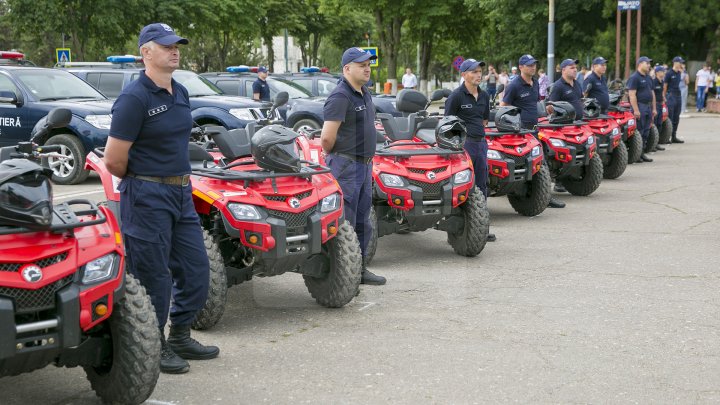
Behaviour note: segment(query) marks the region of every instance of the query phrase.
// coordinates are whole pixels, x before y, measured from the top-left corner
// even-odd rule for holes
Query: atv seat
[[[419,122],[417,126],[417,131],[416,136],[424,142],[433,143],[433,145],[436,141],[435,130],[439,121],[439,117],[429,117]]]
[[[198,168],[215,167],[214,158],[202,145],[192,142],[188,144],[188,148],[190,164],[192,169]]]
[[[218,126],[208,128],[215,132],[211,135],[221,154],[231,161],[241,157],[250,156],[251,154],[251,148],[250,137],[245,129],[239,129],[227,130],[224,127]]]
[[[547,112],[545,102],[543,101],[538,101],[537,106],[537,111],[538,117],[543,117],[547,116]]]
[[[417,113],[411,113],[407,118],[403,117],[395,117],[387,113],[380,113],[376,115],[381,121],[385,129],[387,135],[392,141],[405,140],[411,140],[414,134],[416,123]]]

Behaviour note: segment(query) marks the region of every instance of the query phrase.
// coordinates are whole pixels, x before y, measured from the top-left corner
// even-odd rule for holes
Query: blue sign
[[[464,61],[464,59],[462,56],[458,56],[456,57],[455,57],[452,63],[453,67],[457,70],[459,71],[460,69],[460,67]]]
[[[641,6],[641,0],[618,0],[618,10],[622,11],[635,10],[639,10]]]
[[[66,63],[71,62],[71,49],[69,48],[56,48],[56,62],[59,63]]]
[[[374,60],[371,60],[370,66],[373,67],[378,67],[379,65],[379,60],[378,49],[377,47],[361,47],[364,51],[368,52],[378,58]]]

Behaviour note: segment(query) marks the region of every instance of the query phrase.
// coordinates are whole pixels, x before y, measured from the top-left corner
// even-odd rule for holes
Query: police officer
[[[601,113],[606,114],[609,108],[609,95],[607,83],[607,79],[605,75],[607,66],[607,60],[604,58],[599,56],[593,59],[591,72],[585,79],[583,83],[583,92],[586,97],[595,98],[601,106]]]
[[[659,132],[662,127],[662,110],[664,98],[663,97],[663,91],[664,85],[663,83],[666,70],[664,66],[660,65],[656,65],[654,69],[655,77],[652,82],[653,84],[653,91],[655,95],[655,103],[656,114],[654,122],[656,128]],[[659,144],[655,147],[655,151],[656,150],[662,151],[666,149]]]
[[[520,74],[517,79],[509,83],[504,92],[504,96],[500,106],[510,106],[519,107],[521,114],[521,120],[523,128],[534,130],[538,120],[537,103],[539,100],[539,86],[538,82],[534,77],[537,66],[537,60],[531,55],[527,54],[520,57],[519,62]],[[551,196],[548,207],[555,208],[565,208],[565,203]]]
[[[341,63],[343,76],[336,87],[329,95],[324,106],[324,122],[321,134],[321,142],[323,150],[326,154],[326,162],[339,183],[343,193],[345,217],[355,229],[360,245],[363,258],[363,266],[361,278],[361,284],[382,285],[386,283],[386,279],[367,270],[365,263],[367,245],[372,235],[372,225],[369,219],[372,202],[372,178],[371,163],[376,149],[375,109],[370,93],[366,85],[370,78],[370,61],[378,57],[358,48],[349,48],[343,54]]]
[[[682,139],[677,138],[676,134],[679,124],[680,114],[683,108],[681,98],[680,83],[683,79],[683,65],[685,61],[682,57],[676,56],[673,60],[673,66],[671,70],[667,72],[665,76],[663,94],[667,104],[669,116],[673,125],[672,132],[672,143],[685,143]]]
[[[653,119],[657,113],[655,109],[656,100],[652,85],[652,80],[649,75],[652,60],[644,55],[637,59],[636,70],[627,81],[626,86],[630,103],[637,123],[637,130],[641,134],[643,141],[643,151],[638,162],[653,162],[645,153],[651,124]]]
[[[445,115],[454,115],[463,120],[467,129],[467,136],[464,146],[473,163],[476,186],[480,189],[486,198],[488,197],[488,177],[487,156],[488,146],[486,141],[484,128],[488,123],[490,112],[490,96],[479,87],[483,79],[482,68],[485,62],[467,58],[460,66],[460,72],[463,80],[462,84],[451,93],[446,100],[444,111]],[[488,234],[487,241],[493,242],[497,239],[494,234]]]
[[[168,373],[183,373],[189,370],[187,359],[210,359],[218,356],[219,348],[212,346],[204,346],[190,337],[190,327],[197,312],[203,308],[206,302],[209,284],[209,264],[198,216],[194,208],[189,177],[190,170],[188,150],[192,122],[188,91],[172,78],[172,74],[179,66],[180,55],[179,44],[189,44],[187,39],[177,36],[170,26],[159,22],[144,27],[140,33],[138,43],[146,69],[141,71],[138,79],[127,86],[115,102],[112,109],[113,117],[106,146],[104,159],[109,172],[122,179],[118,187],[121,194],[120,215],[127,257],[126,262],[128,271],[136,277],[148,292],[155,309],[162,337],[161,371]],[[166,341],[164,334],[168,313],[171,321],[170,333]],[[170,310],[171,292],[173,305]]]
[[[253,99],[257,101],[270,101],[270,90],[269,86],[266,81],[268,74],[268,69],[264,66],[259,66],[257,73],[258,78],[253,83]]]

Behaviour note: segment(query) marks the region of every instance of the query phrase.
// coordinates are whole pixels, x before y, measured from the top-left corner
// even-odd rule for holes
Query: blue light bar
[[[235,73],[246,72],[250,72],[250,68],[248,66],[244,65],[240,65],[238,66],[230,66],[226,68],[227,73],[228,72]]]
[[[306,73],[317,73],[321,71],[320,67],[312,66],[310,67],[304,67],[300,69],[301,72]]]
[[[108,56],[107,59],[108,62],[119,64],[122,63],[131,63],[140,62],[142,61],[142,57],[138,56],[128,55],[116,55],[112,56]]]

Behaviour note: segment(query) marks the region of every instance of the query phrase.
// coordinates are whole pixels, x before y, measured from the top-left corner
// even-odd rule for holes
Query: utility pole
[[[626,17],[626,42],[625,63],[625,67],[624,78],[627,79],[630,74],[630,58],[631,52],[630,54],[631,40],[631,15],[632,11],[628,9]]]
[[[555,23],[554,19],[555,13],[555,0],[549,0],[549,10],[548,33],[547,58],[547,73],[550,83],[554,82],[555,65],[554,44],[554,39]]]
[[[616,41],[615,64],[615,79],[620,79],[620,59],[621,37],[621,10],[618,8],[616,11]]]
[[[288,38],[288,31],[286,27],[284,30],[284,48],[285,68],[285,73],[289,72],[289,60],[288,43],[289,39]]]

